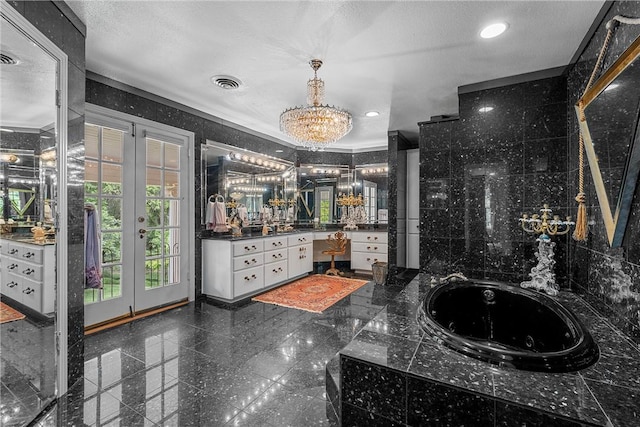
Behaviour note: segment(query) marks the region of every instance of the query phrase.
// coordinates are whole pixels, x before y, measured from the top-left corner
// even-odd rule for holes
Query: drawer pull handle
[[[9,252],[9,254],[13,255],[14,254],[18,253],[20,251],[16,249],[11,249]]]
[[[13,288],[19,284],[13,281],[10,282],[6,284],[9,288]]]
[[[9,267],[8,265],[8,269],[13,270],[18,267],[18,265],[14,263],[12,263]]]
[[[28,295],[35,292],[35,290],[29,287],[25,289],[24,288],[23,293],[24,293]]]
[[[31,257],[35,256],[35,253],[29,252],[25,253],[27,254],[23,254],[23,257],[27,258],[31,258]]]
[[[22,272],[23,274],[30,275],[34,273],[35,271],[34,269],[28,268]]]

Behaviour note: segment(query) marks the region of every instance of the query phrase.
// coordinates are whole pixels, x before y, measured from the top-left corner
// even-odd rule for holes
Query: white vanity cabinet
[[[44,245],[19,242],[4,239],[0,239],[0,252],[2,256],[1,267],[1,290],[2,294],[42,314],[49,314],[54,312],[55,302],[55,245]]]
[[[288,237],[288,257],[289,261],[288,276],[291,279],[311,271],[313,271],[313,233],[303,233],[297,235]]]
[[[211,297],[231,302],[246,298],[261,292],[266,289],[283,284],[291,279],[313,271],[312,247],[313,241],[311,233],[263,237],[252,239],[231,240],[215,239],[202,239],[202,264],[203,268],[202,285],[204,294]],[[297,257],[306,254],[305,263]],[[292,263],[292,253],[294,259]]]
[[[351,233],[351,268],[359,272],[363,272],[372,273],[372,264],[376,262],[388,262],[388,232],[383,232],[355,231]]]

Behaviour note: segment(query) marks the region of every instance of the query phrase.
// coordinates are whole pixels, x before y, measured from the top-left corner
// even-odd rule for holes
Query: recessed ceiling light
[[[367,117],[375,117],[379,116],[379,112],[375,111],[369,111],[365,113],[366,118]]]
[[[611,90],[615,89],[615,88],[619,87],[619,84],[615,83],[613,83],[609,85],[604,89],[605,92]]]
[[[507,23],[500,22],[502,23],[498,23],[492,24],[486,27],[480,32],[480,36],[487,39],[496,37],[500,35],[505,32],[508,27]]]
[[[482,113],[488,112],[493,110],[494,108],[490,106],[484,106],[480,108],[479,109],[478,111]]]

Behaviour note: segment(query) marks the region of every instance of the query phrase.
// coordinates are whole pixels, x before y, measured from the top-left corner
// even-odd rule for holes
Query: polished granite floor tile
[[[383,307],[379,303],[398,293],[388,289],[376,291],[374,283],[369,283],[359,290],[358,294],[342,300],[322,313],[313,313],[272,305],[254,302],[232,309],[201,301],[86,337],[85,380],[81,391],[64,402],[64,413],[56,413],[56,418],[65,420],[65,425],[200,426],[244,425],[251,426],[331,426],[331,421],[326,417],[325,364],[356,335]]]
[[[54,335],[55,331],[53,323],[28,317],[24,319],[0,324],[0,425],[23,425],[37,415],[55,396],[55,368]]]

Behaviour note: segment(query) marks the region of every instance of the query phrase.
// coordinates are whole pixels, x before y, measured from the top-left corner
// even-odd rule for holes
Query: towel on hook
[[[101,271],[100,224],[97,211],[94,205],[86,203],[84,211],[84,224],[85,230],[84,241],[85,263],[85,288],[90,289],[102,289]]]
[[[212,228],[214,232],[228,232],[229,228],[226,222],[226,207],[224,202],[217,201],[213,203],[212,210],[212,216],[211,220]]]

